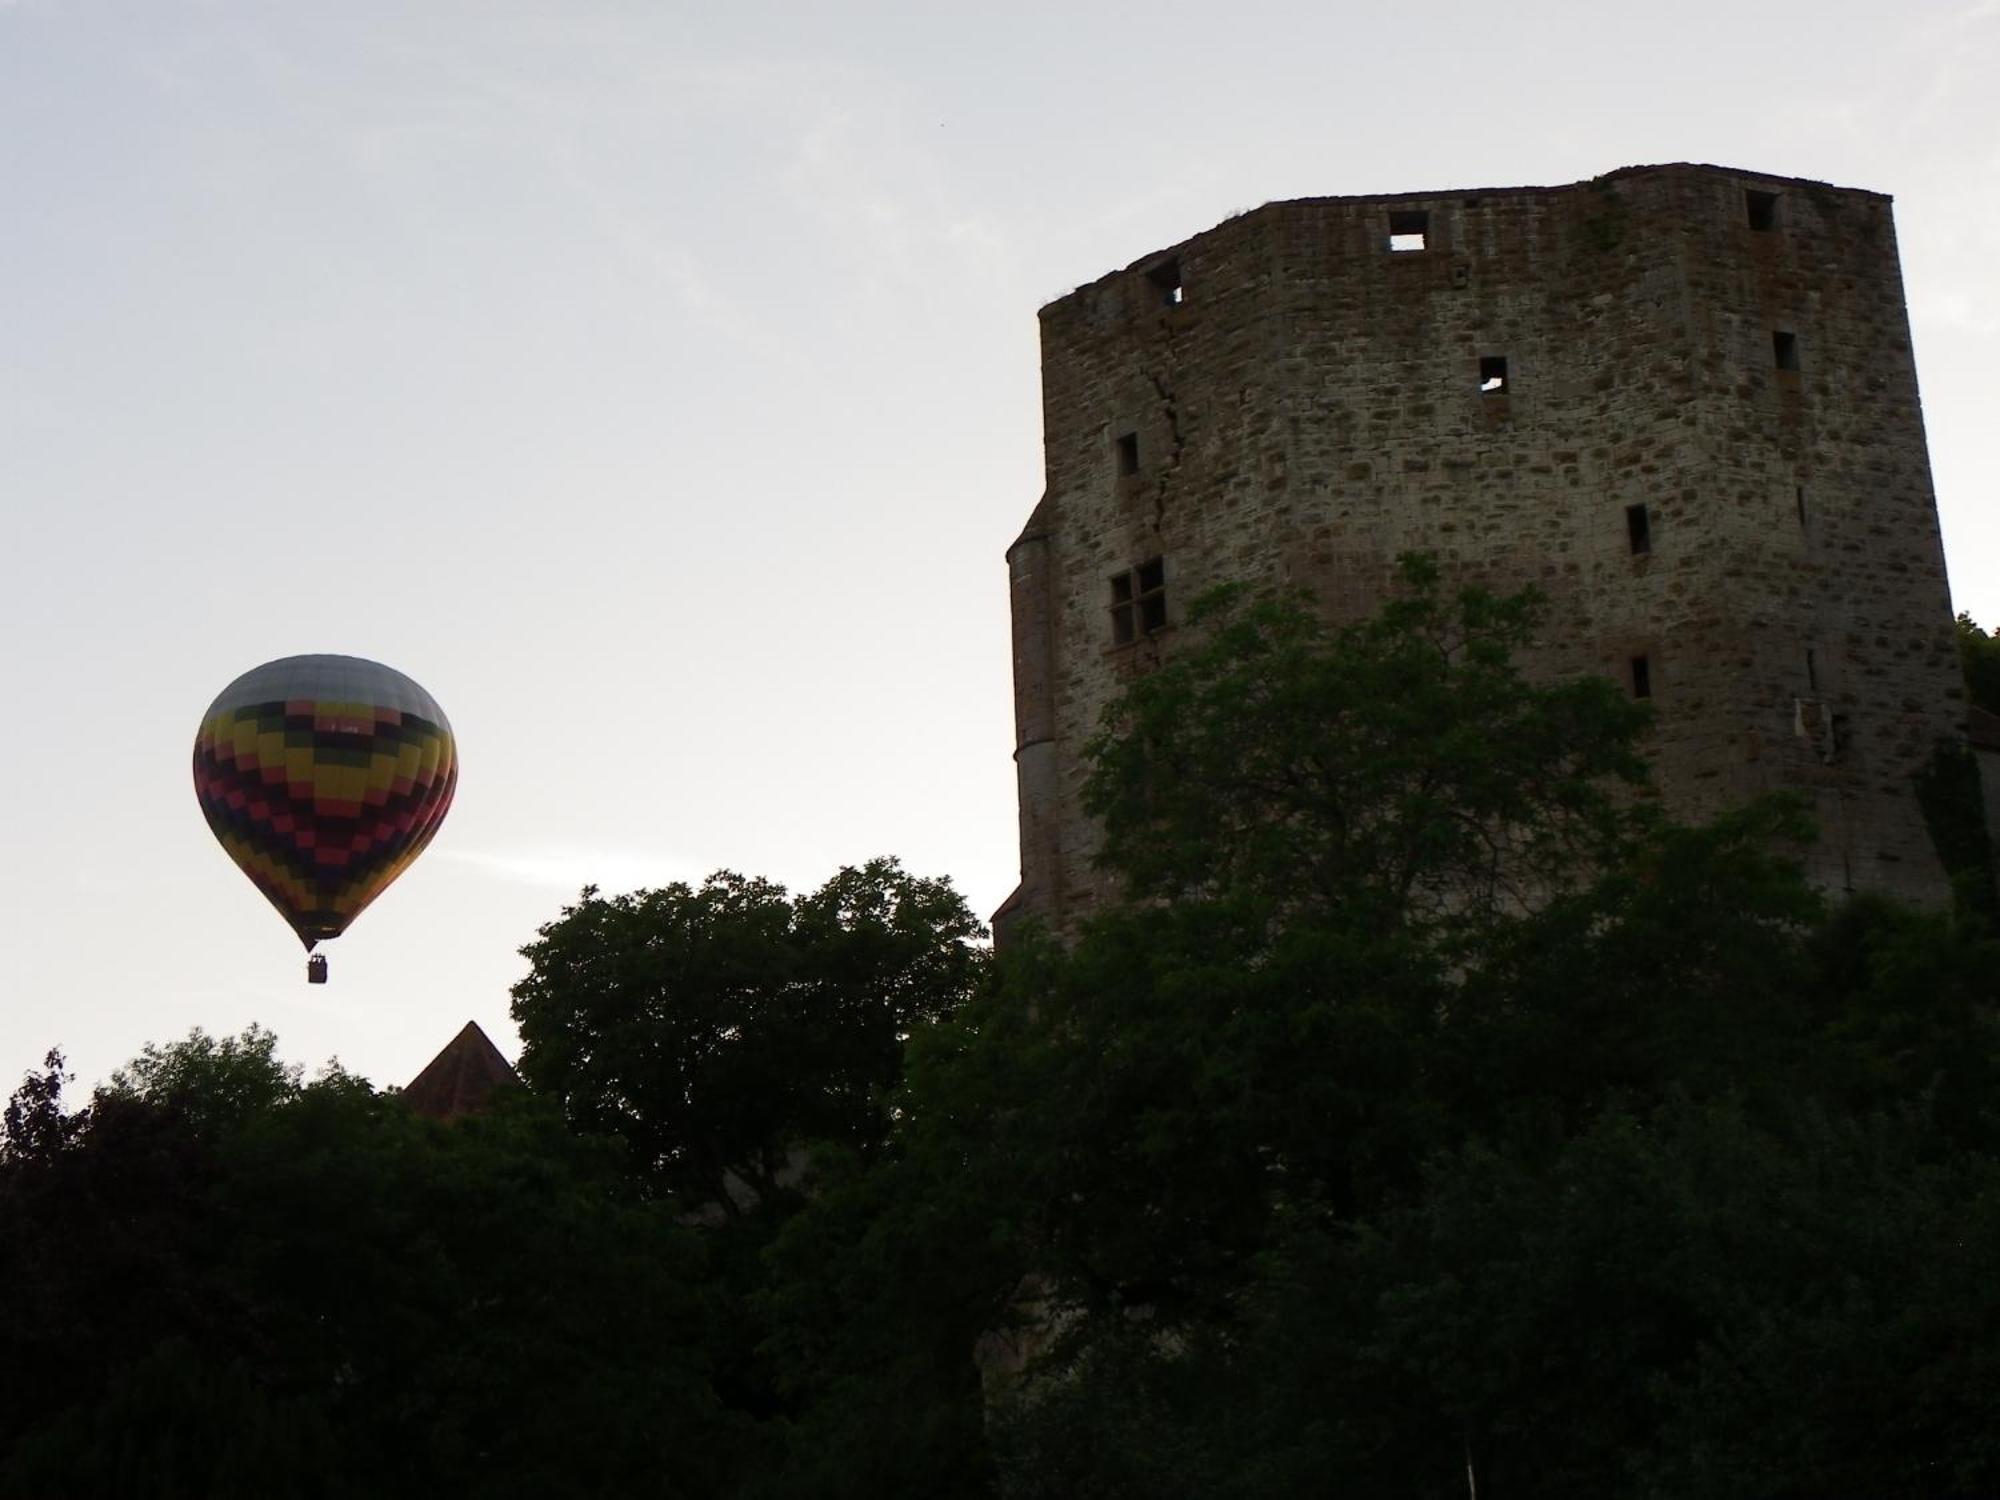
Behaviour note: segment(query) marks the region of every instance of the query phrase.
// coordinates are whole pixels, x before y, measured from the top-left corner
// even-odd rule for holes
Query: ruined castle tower
[[[1047,491],[1010,553],[1023,883],[995,918],[1001,934],[1026,915],[1065,922],[1108,894],[1081,799],[1082,747],[1123,678],[1170,650],[1186,602],[1226,579],[1308,588],[1334,617],[1363,617],[1385,597],[1399,552],[1434,552],[1452,575],[1507,590],[1535,584],[1551,603],[1532,673],[1604,673],[1657,708],[1650,751],[1668,810],[1693,820],[1777,787],[1804,794],[1822,829],[1809,871],[1827,889],[1873,888],[1936,903],[1949,889],[1911,785],[1939,741],[1964,741],[1966,715],[1889,200],[1875,193],[1700,165],[1632,167],[1577,185],[1273,202],[1105,277],[1041,309]]]

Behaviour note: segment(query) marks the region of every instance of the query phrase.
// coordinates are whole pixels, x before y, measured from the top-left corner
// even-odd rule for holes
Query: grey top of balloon
[[[212,703],[205,718],[252,704],[305,699],[325,703],[353,703],[393,709],[426,720],[449,732],[450,724],[432,696],[407,675],[380,663],[346,655],[318,654],[294,656],[271,661],[245,672],[229,684]]]

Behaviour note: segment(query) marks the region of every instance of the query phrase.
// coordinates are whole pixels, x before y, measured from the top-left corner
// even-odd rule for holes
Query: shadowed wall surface
[[[1104,899],[1079,752],[1122,682],[1171,650],[1187,601],[1227,580],[1308,589],[1333,619],[1362,618],[1385,599],[1400,552],[1433,552],[1453,577],[1507,591],[1533,585],[1550,601],[1544,634],[1524,665],[1537,675],[1603,673],[1654,703],[1658,721],[1647,746],[1667,809],[1695,820],[1774,789],[1802,794],[1821,827],[1808,870],[1819,885],[1942,902],[1950,890],[1911,786],[1940,743],[1963,744],[1966,714],[1889,199],[1882,194],[1704,165],[1631,167],[1575,185],[1269,203],[1081,288],[1041,310],[1047,491],[1010,554],[1023,881],[995,925],[1036,913],[1062,924]]]

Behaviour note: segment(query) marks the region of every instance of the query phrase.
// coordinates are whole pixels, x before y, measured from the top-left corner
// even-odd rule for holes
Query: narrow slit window
[[[1163,628],[1167,624],[1163,559],[1155,559],[1141,565],[1137,571],[1139,620],[1142,633],[1150,634]]]
[[[1805,664],[1809,690],[1816,695],[1819,691],[1820,684],[1815,649],[1808,647],[1805,652]]]
[[[1506,394],[1508,389],[1508,362],[1504,356],[1487,356],[1481,358],[1479,365],[1479,391],[1484,395],[1495,395]]]
[[[1122,477],[1138,474],[1140,467],[1138,435],[1134,432],[1120,435],[1116,441],[1117,471]]]
[[[1751,230],[1759,232],[1773,232],[1779,227],[1779,195],[1774,192],[1751,189],[1746,189],[1745,197],[1748,225]]]
[[[1802,530],[1808,527],[1808,510],[1806,492],[1804,486],[1796,486],[1796,512],[1798,524]]]
[[[1628,506],[1625,511],[1628,533],[1628,543],[1631,554],[1636,556],[1650,553],[1650,525],[1648,507],[1642,503]]]
[[[1421,210],[1390,211],[1388,216],[1389,250],[1399,253],[1427,250],[1429,212]]]
[[[1164,306],[1175,307],[1182,305],[1185,299],[1185,289],[1179,260],[1175,258],[1159,263],[1146,273],[1148,282],[1157,294],[1159,302]]]
[[[1119,645],[1130,644],[1135,638],[1133,587],[1133,575],[1128,572],[1114,576],[1111,581],[1111,611],[1113,642]]]
[[[1630,659],[1631,692],[1634,698],[1649,699],[1652,695],[1652,687],[1650,677],[1650,658],[1645,655],[1637,655]]]
[[[1110,609],[1113,645],[1126,645],[1166,628],[1167,616],[1163,559],[1155,558],[1132,569],[1113,576],[1110,582]]]
[[[1773,330],[1773,350],[1776,369],[1797,372],[1800,367],[1797,334],[1784,330]]]

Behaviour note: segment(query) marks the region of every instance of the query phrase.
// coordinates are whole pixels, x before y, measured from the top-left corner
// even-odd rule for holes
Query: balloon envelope
[[[202,720],[193,756],[195,788],[203,813],[222,847],[293,927],[308,950],[339,933],[412,862],[436,833],[454,795],[458,756],[449,723],[433,699],[411,679],[379,663],[346,656],[312,655],[276,660],[245,673],[221,692]]]

